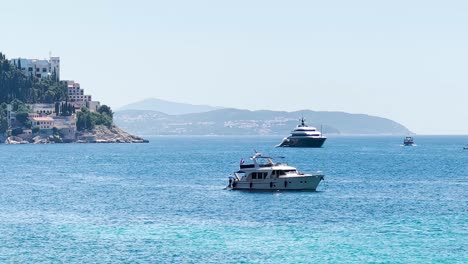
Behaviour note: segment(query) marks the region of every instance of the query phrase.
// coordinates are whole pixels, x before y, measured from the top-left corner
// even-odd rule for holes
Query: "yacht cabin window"
[[[266,172],[252,172],[250,175],[252,180],[256,180],[257,179],[261,180],[262,179],[266,179],[268,173]]]

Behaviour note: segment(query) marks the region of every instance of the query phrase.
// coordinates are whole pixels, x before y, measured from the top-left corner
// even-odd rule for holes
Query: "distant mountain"
[[[286,136],[298,123],[301,116],[306,118],[308,125],[320,128],[322,125],[324,134],[373,135],[404,135],[412,133],[406,127],[389,119],[361,114],[352,114],[341,112],[324,112],[305,110],[293,112],[273,111],[264,110],[260,111],[254,111],[234,109],[220,109],[206,112],[177,115],[170,115],[156,111],[140,110],[133,110],[117,111],[113,117],[116,124],[126,130],[141,135],[257,135],[281,135]]]
[[[118,109],[118,111],[127,110],[148,110],[160,112],[172,115],[180,115],[185,114],[206,112],[214,110],[221,109],[221,107],[216,107],[205,105],[195,105],[168,101],[155,98],[150,98],[144,100],[126,105]]]

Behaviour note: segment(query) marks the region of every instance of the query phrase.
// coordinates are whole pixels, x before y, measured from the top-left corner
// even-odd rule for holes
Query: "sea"
[[[403,137],[384,136],[366,137],[330,136],[321,149],[275,148],[282,137],[159,136],[149,138],[149,144],[96,144],[0,145],[0,263],[468,263],[468,150],[462,150],[468,142],[468,136],[414,136],[416,147],[402,147]],[[247,162],[254,151],[273,156],[285,156],[281,160],[305,172],[321,171],[326,175],[316,192],[304,191],[288,192],[284,191],[264,192],[225,190],[229,175],[238,170],[241,157]]]

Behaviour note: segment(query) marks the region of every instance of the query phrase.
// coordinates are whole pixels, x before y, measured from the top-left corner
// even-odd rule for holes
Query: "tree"
[[[12,135],[15,136],[19,135],[23,133],[23,129],[21,128],[16,128],[12,130]]]
[[[25,105],[25,104],[18,100],[14,100],[12,104],[14,103],[13,108],[14,109],[16,109],[16,119],[20,124],[24,126],[28,126],[29,117],[29,113],[30,111],[29,107]]]
[[[83,131],[89,129],[93,129],[96,123],[96,121],[91,114],[91,113],[87,108],[83,106],[81,109],[81,110],[77,115],[77,123],[76,123],[78,131]]]
[[[0,133],[3,134],[8,130],[8,120],[7,122],[6,118],[0,117]]]
[[[24,103],[21,101],[17,99],[13,99],[15,100],[12,100],[10,104],[12,105],[12,111],[18,111],[21,106],[24,106]]]
[[[101,114],[107,114],[112,120],[113,116],[113,113],[110,107],[106,105],[101,105],[103,106],[99,107],[98,112]]]
[[[92,129],[97,125],[103,125],[108,127],[112,126],[113,122],[112,118],[109,116],[107,112],[100,113],[98,112],[90,112],[88,108],[84,107],[82,107],[80,112],[78,112],[77,117],[77,123],[76,123],[78,131],[83,131],[85,130]]]
[[[56,82],[60,81],[58,79],[58,77],[56,72],[56,68],[54,66],[53,72],[51,76],[51,79]]]
[[[68,105],[68,115],[72,115],[74,108],[74,107],[70,102]]]
[[[56,116],[59,116],[60,114],[60,105],[57,101],[55,104],[55,112]]]

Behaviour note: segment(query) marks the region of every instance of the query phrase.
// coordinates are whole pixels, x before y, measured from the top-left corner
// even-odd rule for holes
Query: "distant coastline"
[[[264,110],[256,111],[228,108],[213,109],[200,113],[200,107],[188,104],[183,105],[185,114],[178,114],[182,103],[175,103],[158,99],[148,99],[120,108],[126,109],[115,112],[115,123],[124,130],[143,135],[281,135],[286,136],[298,123],[299,118],[304,117],[309,125],[313,126],[322,131],[326,135],[410,135],[415,134],[403,125],[390,119],[362,114],[353,114],[341,112],[302,110],[293,112]],[[128,109],[130,106],[137,109]]]

